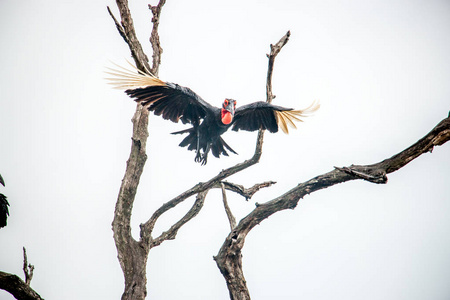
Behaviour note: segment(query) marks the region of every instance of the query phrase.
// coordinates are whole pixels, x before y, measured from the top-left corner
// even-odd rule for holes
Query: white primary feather
[[[162,81],[147,70],[143,72],[135,67],[135,66],[128,62],[132,66],[135,71],[130,70],[126,68],[113,63],[118,69],[110,68],[105,73],[114,76],[106,78],[115,88],[120,89],[131,89],[142,88],[150,86],[166,86],[165,82]]]
[[[306,108],[301,110],[279,111],[275,111],[277,119],[277,123],[280,127],[284,133],[288,134],[289,132],[288,127],[294,128],[295,129],[297,128],[294,122],[295,121],[303,122],[304,121],[299,118],[302,117],[307,117],[316,111],[320,108],[320,103],[314,101],[310,106]]]

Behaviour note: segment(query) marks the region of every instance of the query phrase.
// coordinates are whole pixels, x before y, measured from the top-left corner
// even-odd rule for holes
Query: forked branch
[[[16,275],[0,271],[0,288],[8,292],[12,295],[17,299],[30,300],[43,300],[38,293],[33,290],[30,286],[31,281],[33,274],[34,266],[28,263],[25,246],[23,249],[23,270],[25,274],[25,281],[24,281]]]

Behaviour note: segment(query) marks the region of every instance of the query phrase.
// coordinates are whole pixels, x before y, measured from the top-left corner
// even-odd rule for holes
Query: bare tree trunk
[[[241,247],[222,247],[218,255],[214,258],[218,266],[220,271],[224,277],[229,291],[230,299],[235,300],[246,300],[250,299],[250,295],[247,286],[246,281],[244,277],[242,265],[242,260]],[[233,237],[231,240],[227,239],[226,243],[233,244]]]
[[[133,205],[139,182],[141,176],[147,159],[146,150],[146,145],[148,134],[148,117],[149,113],[147,109],[138,104],[134,115],[132,119],[133,125],[133,130],[131,150],[126,169],[117,200],[112,228],[114,233],[114,239],[118,253],[118,257],[125,279],[125,289],[121,299],[126,300],[136,300],[145,299],[147,294],[146,287],[146,269],[148,254],[150,248],[148,242],[137,241],[132,237],[130,224]],[[152,34],[150,39],[154,50],[153,59],[153,66],[150,68],[147,57],[143,51],[142,47],[137,38],[128,5],[127,0],[117,0],[116,2],[120,12],[121,19],[121,23],[118,22],[108,7],[108,11],[113,19],[120,34],[128,45],[137,67],[143,71],[149,70],[156,75],[159,69],[160,57],[162,50],[159,44],[159,39],[157,31],[161,9],[166,0],[161,0],[156,7],[149,6],[153,14],[153,27]]]

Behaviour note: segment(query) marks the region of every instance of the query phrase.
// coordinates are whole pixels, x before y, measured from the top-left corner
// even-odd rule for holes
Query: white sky
[[[240,105],[264,99],[268,44],[277,42],[288,29],[292,38],[277,58],[273,81],[275,104],[302,109],[318,98],[323,108],[290,135],[266,133],[262,162],[228,180],[248,186],[268,180],[278,181],[276,185],[260,192],[249,202],[229,193],[229,202],[237,218],[245,216],[257,202],[267,201],[299,183],[343,165],[375,163],[399,152],[429,132],[450,111],[450,3],[446,1],[168,1],[162,13],[160,31],[163,53],[160,78],[187,86],[216,106],[226,97],[235,98]],[[46,299],[119,299],[123,289],[123,278],[116,255],[111,226],[116,198],[130,149],[131,119],[136,106],[125,94],[106,85],[104,71],[113,62],[124,64],[130,53],[105,9],[108,4],[118,17],[115,1],[0,1],[1,54],[0,59],[1,104],[0,109],[1,142],[0,171],[7,185],[0,191],[8,196],[11,214],[6,228],[0,230],[0,270],[22,275],[22,245],[27,248],[29,261],[36,266],[32,287]],[[306,196],[295,210],[282,212],[270,217],[248,235],[243,254],[244,271],[253,299],[409,299],[450,299],[450,187],[450,144],[424,155],[390,176],[387,186],[358,181],[343,184]],[[148,299],[229,299],[225,283],[213,260],[229,230],[219,191],[210,191],[203,211],[180,231],[176,240],[167,242],[151,251],[148,264]],[[181,137],[168,134],[186,127],[151,116],[149,128],[148,158],[135,204],[132,223],[137,236],[139,223],[145,222],[156,208],[181,192],[252,155],[257,133],[226,133],[223,138],[240,154],[218,160],[211,156],[205,168],[194,162],[194,153],[178,147]],[[151,27],[147,1],[134,1],[131,7],[140,40],[151,56],[148,40]],[[192,204],[192,199],[157,223],[157,230],[164,230]],[[13,299],[10,295],[0,290],[0,299]]]

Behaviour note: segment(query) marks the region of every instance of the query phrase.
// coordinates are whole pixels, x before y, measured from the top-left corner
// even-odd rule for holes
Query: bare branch
[[[196,200],[191,208],[178,222],[171,226],[169,230],[164,232],[157,238],[151,241],[150,248],[160,245],[163,241],[175,239],[176,236],[179,229],[198,214],[202,208],[204,204],[205,198],[209,190],[205,190],[207,191],[200,192],[197,196]]]
[[[262,188],[268,187],[276,183],[277,182],[271,181],[267,181],[262,183],[256,184],[253,186],[249,188],[245,188],[244,186],[232,183],[226,181],[222,181],[221,184],[223,184],[225,188],[226,189],[237,193],[244,197],[247,201],[248,200],[257,192]],[[217,188],[217,185],[213,186]]]
[[[218,256],[214,257],[218,266],[226,281],[230,296],[231,299],[250,299],[250,296],[243,273],[241,248],[231,249],[232,245],[237,237],[237,232],[234,226],[225,243],[230,243],[227,245],[223,244]],[[276,57],[289,39],[290,33],[289,31],[274,45],[270,44],[271,51],[267,58],[269,59],[268,66],[266,88],[266,102],[271,103],[274,97],[272,90],[272,78],[274,63]],[[264,131],[259,129],[256,148],[254,157],[257,156],[259,161],[261,155]]]
[[[270,54],[267,54],[267,55],[269,59],[269,65],[267,74],[266,87],[266,96],[267,102],[271,103],[275,96],[272,91],[272,81],[273,67],[275,60],[276,57],[281,50],[284,45],[288,42],[290,35],[290,31],[289,31],[274,45],[270,45],[271,50]]]
[[[146,287],[146,265],[149,249],[148,244],[138,242],[132,237],[130,224],[133,205],[141,175],[147,158],[146,149],[146,144],[148,136],[148,117],[149,113],[147,109],[141,105],[137,104],[135,113],[132,119],[133,125],[132,141],[131,150],[117,200],[112,225],[119,260],[125,279],[125,289],[121,300],[132,299],[145,299],[147,294]],[[116,0],[117,5],[120,13],[121,21],[120,25],[108,7],[108,11],[114,21],[119,33],[128,45],[132,56],[138,69],[142,71],[150,70],[155,74],[158,73],[161,51],[153,53],[157,59],[157,63],[153,64],[151,69],[148,63],[148,59],[136,35],[127,0]],[[152,35],[157,34],[157,30],[159,22],[159,14],[163,5],[166,0],[161,0],[158,5],[158,15],[154,17]],[[153,46],[160,49],[158,39]]]
[[[332,171],[311,179],[297,186],[279,197],[265,203],[258,205],[251,213],[241,220],[234,230],[227,237],[215,259],[219,268],[227,281],[232,299],[250,299],[249,294],[242,294],[242,290],[246,288],[242,270],[241,251],[244,245],[245,239],[250,230],[262,221],[271,215],[279,211],[286,209],[294,209],[297,205],[299,200],[308,194],[337,184],[356,179],[362,179],[377,183],[387,183],[387,174],[394,172],[422,154],[429,152],[436,146],[442,145],[450,139],[450,116],[443,120],[424,137],[407,149],[387,159],[375,164],[363,166],[354,166],[342,168],[336,168]],[[235,276],[242,276],[243,283],[238,281]],[[231,279],[229,273],[234,274]],[[231,285],[232,282],[235,286]]]
[[[8,292],[13,295],[16,299],[31,300],[43,300],[38,293],[35,292],[30,286],[33,275],[34,266],[28,263],[26,251],[25,247],[23,247],[23,270],[25,274],[25,282],[16,275],[0,271],[0,288]]]
[[[34,267],[34,265],[28,264],[27,256],[25,247],[23,247],[23,269],[25,276],[25,283],[29,286],[33,277]]]
[[[43,300],[38,293],[35,292],[32,288],[16,275],[0,271],[0,288],[8,292],[13,295],[16,299],[27,300]]]
[[[129,9],[127,0],[116,0],[117,6],[118,6],[121,18],[121,25],[113,15],[109,7],[107,8],[110,15],[113,19],[118,30],[120,34],[128,45],[132,56],[136,64],[136,67],[142,71],[150,70],[150,67],[148,63],[148,58],[144,52],[135,32],[133,20]],[[152,71],[157,71],[159,64],[156,69],[157,70],[152,69]]]
[[[152,11],[153,16],[152,21],[154,25],[152,31],[150,39],[151,44],[153,49],[152,62],[152,67],[151,72],[156,76],[158,76],[158,72],[161,61],[161,55],[163,51],[161,47],[158,33],[159,21],[161,10],[166,1],[165,0],[161,0],[157,6],[148,5],[150,10]]]
[[[223,183],[221,183],[222,197],[225,211],[227,215],[227,217],[229,221],[230,226],[230,230],[233,230],[236,225],[236,220],[232,213],[227,201],[227,199],[225,187]]]
[[[126,34],[122,26],[117,20],[110,9],[108,5],[107,8],[108,12],[115,23],[116,27],[120,34],[127,44],[129,44],[131,43]]]

